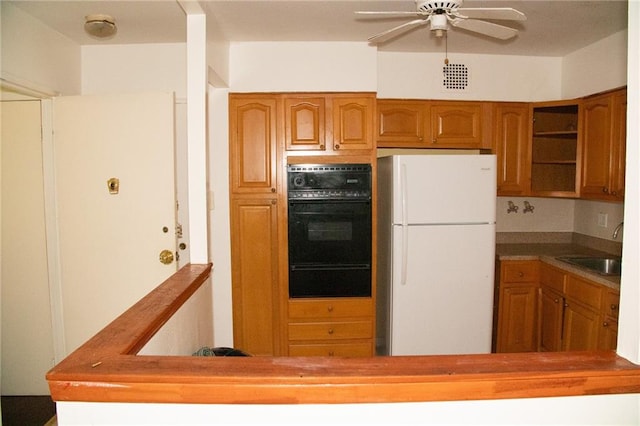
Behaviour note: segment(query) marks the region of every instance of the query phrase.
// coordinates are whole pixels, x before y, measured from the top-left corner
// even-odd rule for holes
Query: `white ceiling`
[[[357,16],[355,10],[415,10],[414,0],[361,1],[317,0],[232,0],[206,0],[199,2],[207,14],[208,24],[216,26],[229,41],[349,41],[366,42],[368,37],[407,21],[403,19],[377,18]],[[507,41],[501,41],[455,29],[449,31],[447,47],[449,53],[472,53],[538,56],[563,56],[619,31],[627,28],[627,0],[592,0],[588,1],[566,0],[545,1],[503,0],[495,1],[465,0],[462,7],[512,7],[526,14],[528,20],[519,22],[503,21],[499,23],[519,29],[519,36]],[[112,44],[184,42],[186,38],[185,14],[175,0],[157,1],[153,0],[123,1],[16,0],[11,2],[79,44]],[[437,39],[424,26],[378,46],[382,51],[444,52],[445,46],[443,39]],[[111,14],[118,24],[118,34],[110,40],[95,40],[83,33],[84,16],[97,13]]]

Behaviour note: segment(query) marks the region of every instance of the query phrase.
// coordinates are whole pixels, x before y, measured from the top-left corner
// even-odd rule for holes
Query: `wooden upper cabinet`
[[[441,102],[436,103],[431,103],[430,109],[431,129],[431,147],[437,147],[441,145],[446,147],[459,148],[478,148],[482,147],[482,107],[480,103],[472,102]]]
[[[497,181],[498,195],[512,195],[521,196],[528,195],[530,191],[530,166],[531,162],[530,155],[530,109],[527,103],[495,103],[493,114],[493,132],[498,165],[497,170]]]
[[[285,129],[285,144],[286,150],[325,150],[325,113],[326,109],[324,97],[295,97],[285,96],[284,101]]]
[[[594,97],[584,100],[583,123],[583,145],[581,197],[614,201],[623,199],[624,187],[624,165],[626,110],[626,92],[614,92]]]
[[[414,147],[425,146],[429,135],[429,123],[427,118],[429,109],[427,103],[422,101],[382,99],[377,102],[376,126],[377,130],[376,138],[378,147]]]
[[[490,116],[490,108],[483,107],[488,103],[468,101],[461,102],[455,101],[399,100],[392,99],[382,99],[377,102],[376,124],[377,132],[376,138],[377,147],[434,148],[463,148],[472,149],[489,148],[483,145],[483,139],[489,139],[483,132],[485,120]],[[486,126],[486,130],[490,130],[490,126]]]
[[[268,95],[251,97],[230,95],[230,135],[231,189],[233,193],[277,193],[276,167],[277,159],[277,98]]]
[[[332,97],[333,123],[332,147],[333,151],[354,150],[372,150],[374,146],[373,139],[373,121],[375,105],[375,98],[373,95],[369,96],[340,96],[336,95]]]

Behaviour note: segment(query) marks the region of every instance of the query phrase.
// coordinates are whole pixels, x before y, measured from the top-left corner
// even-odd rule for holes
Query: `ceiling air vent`
[[[443,68],[443,75],[444,79],[443,81],[444,89],[448,91],[465,91],[469,85],[469,72],[467,67],[463,64],[454,64],[448,63]]]

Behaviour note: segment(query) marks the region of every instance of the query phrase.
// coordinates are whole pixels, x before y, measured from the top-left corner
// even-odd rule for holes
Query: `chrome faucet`
[[[621,223],[617,225],[613,232],[612,237],[613,239],[617,239],[617,237],[620,231],[623,227],[624,222],[621,222]]]

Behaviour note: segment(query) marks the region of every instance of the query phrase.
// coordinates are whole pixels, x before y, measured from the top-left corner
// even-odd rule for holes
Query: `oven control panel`
[[[320,199],[324,200],[339,199],[371,199],[371,164],[297,164],[288,166],[287,172],[288,180],[288,196],[289,200],[310,199]]]

